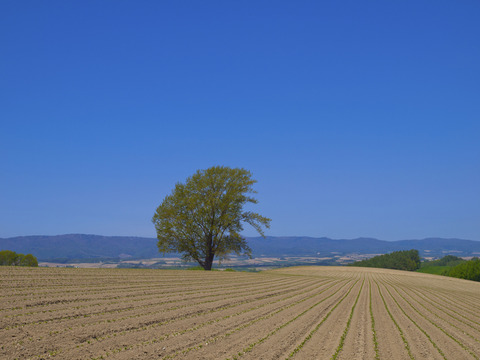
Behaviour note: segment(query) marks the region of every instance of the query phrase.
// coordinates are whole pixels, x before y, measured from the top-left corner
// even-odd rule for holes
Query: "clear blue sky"
[[[328,236],[334,238],[374,237],[390,240],[436,236],[480,240],[480,4],[479,0],[451,1],[35,1],[3,0],[0,6],[0,237],[40,234],[86,233],[105,235],[156,236],[151,219],[155,209],[176,184],[198,170],[215,165],[247,168],[254,174],[259,202],[253,209],[273,219],[268,235]],[[246,228],[245,236],[256,234]]]

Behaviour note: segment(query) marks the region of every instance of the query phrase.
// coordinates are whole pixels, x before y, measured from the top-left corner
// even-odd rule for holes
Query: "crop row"
[[[249,273],[112,269],[0,269],[2,292],[0,299],[0,358],[17,359],[127,359],[259,359],[350,359],[354,357],[378,359],[480,359],[480,284],[437,276],[388,270],[336,267],[300,267],[283,269],[255,274]],[[34,284],[28,289],[20,289],[26,284]]]

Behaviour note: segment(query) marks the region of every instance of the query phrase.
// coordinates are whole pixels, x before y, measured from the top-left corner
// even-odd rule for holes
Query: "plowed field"
[[[335,267],[301,267],[256,273],[116,269],[24,268],[0,267],[0,359],[320,359],[480,359],[480,283],[425,274],[376,269]]]

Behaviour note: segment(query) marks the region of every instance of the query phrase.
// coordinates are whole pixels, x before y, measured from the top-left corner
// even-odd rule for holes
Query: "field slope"
[[[114,269],[27,268],[1,267],[0,272],[0,358],[13,359],[326,359],[480,359],[480,283],[426,274],[381,269],[342,267],[297,267],[257,273]]]

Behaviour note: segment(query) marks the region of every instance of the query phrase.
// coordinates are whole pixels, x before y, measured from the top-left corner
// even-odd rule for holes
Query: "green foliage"
[[[349,266],[368,267],[380,268],[395,269],[402,270],[413,271],[417,270],[420,266],[420,258],[418,250],[413,250],[398,251],[374,257],[366,260],[358,261]]]
[[[38,267],[38,262],[36,258],[31,254],[23,255],[25,254],[16,253],[12,251],[8,250],[0,251],[0,266],[23,266]]]
[[[203,270],[203,267],[201,266],[192,266],[184,269],[187,270],[192,270],[194,271],[199,270]]]
[[[2,250],[4,251],[0,251],[0,265],[9,266],[16,265],[17,254],[15,252],[8,250]]]
[[[466,261],[461,258],[452,255],[448,255],[438,260],[428,261],[423,262],[421,266],[423,269],[423,267],[434,266],[455,266]]]
[[[441,259],[432,261],[427,261],[423,263],[421,269],[417,270],[420,272],[442,275],[476,281],[480,281],[480,259],[477,258],[467,261],[455,256],[447,255]]]
[[[257,200],[250,195],[256,193],[252,186],[257,182],[251,178],[251,173],[244,169],[216,166],[203,170],[199,170],[184,183],[177,183],[171,194],[166,197],[157,209],[152,219],[156,229],[159,251],[163,253],[176,252],[182,253],[182,258],[186,261],[195,260],[206,270],[210,270],[215,256],[221,261],[227,259],[230,253],[251,255],[251,250],[240,233],[243,229],[243,224],[247,223],[257,230],[260,235],[264,236],[262,226],[268,228],[271,220],[251,211],[243,211],[243,206],[249,203],[256,204]]]
[[[453,277],[470,280],[476,281],[480,281],[480,259],[476,258],[469,261],[466,261],[450,269],[446,274],[447,275]]]
[[[27,254],[22,258],[20,262],[20,266],[38,267],[38,262],[36,258],[31,254]]]
[[[417,270],[418,272],[422,273],[426,273],[440,275],[445,275],[451,268],[451,266],[428,266],[424,267],[422,266],[421,268]]]
[[[422,262],[421,267],[418,272],[434,274],[441,275],[447,275],[450,269],[457,265],[458,265],[466,261],[463,259],[452,255],[448,255],[438,260],[426,261]]]

